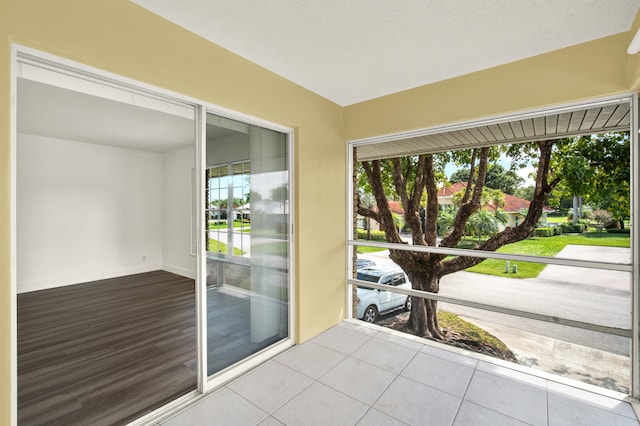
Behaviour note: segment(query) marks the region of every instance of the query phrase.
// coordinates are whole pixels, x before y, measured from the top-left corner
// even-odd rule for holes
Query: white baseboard
[[[168,264],[163,264],[162,267],[163,270],[188,278],[196,280],[196,274],[195,270],[190,270],[190,269],[174,265]]]
[[[17,294],[60,287],[100,280],[147,272],[155,271],[163,269],[162,265],[158,264],[149,265],[145,264],[140,266],[107,271],[98,271],[90,273],[71,276],[59,277],[50,279],[27,282],[21,282],[18,276],[17,289]]]

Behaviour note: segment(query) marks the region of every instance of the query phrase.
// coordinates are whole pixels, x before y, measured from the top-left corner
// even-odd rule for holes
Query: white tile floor
[[[481,357],[470,356],[424,344],[421,340],[402,337],[355,323],[343,322],[302,345],[296,346],[209,395],[166,421],[163,425],[361,425],[559,425],[639,425],[631,405],[627,402],[578,389],[517,370]]]

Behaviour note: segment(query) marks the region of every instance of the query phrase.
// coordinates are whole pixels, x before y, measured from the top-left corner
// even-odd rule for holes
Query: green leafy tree
[[[490,164],[488,167],[485,183],[485,187],[499,190],[507,194],[514,195],[519,186],[524,183],[524,179],[517,174],[514,170],[508,170],[498,163],[496,164]],[[451,183],[461,182],[465,182],[469,180],[470,169],[466,168],[455,170],[449,179]]]
[[[451,229],[453,225],[455,217],[455,210],[447,210],[441,211],[437,218],[437,230],[438,236],[445,236]]]
[[[583,216],[579,211],[580,197],[589,205],[609,211],[620,225],[624,227],[624,220],[629,217],[630,207],[630,146],[629,133],[621,132],[578,137],[564,140],[557,144],[556,166],[561,172],[564,178],[553,196],[561,198],[574,197],[574,222]]]
[[[358,201],[359,205],[361,205],[363,209],[374,212],[376,207],[376,203],[375,198],[372,194],[366,192],[362,189],[358,189]],[[367,232],[367,240],[371,240],[371,216],[364,216],[364,225]]]
[[[518,188],[513,195],[514,195],[519,198],[521,198],[527,200],[531,200],[533,197],[535,186],[531,185],[527,185],[529,186]]]
[[[495,235],[499,230],[499,223],[500,223],[495,215],[485,210],[478,210],[471,215],[466,225],[465,230],[468,235],[476,236],[479,245],[482,237]]]
[[[628,133],[610,133],[596,135],[589,137],[582,137],[577,143],[577,149],[589,158],[592,171],[590,185],[587,195],[589,204],[608,211],[612,214],[614,220],[618,221],[621,227],[624,227],[624,220],[630,216],[630,141]]]
[[[515,146],[487,147],[441,154],[430,154],[381,160],[362,161],[361,169],[367,182],[366,189],[375,197],[377,206],[376,211],[359,206],[358,213],[376,220],[385,232],[386,240],[391,243],[403,244],[387,200],[395,198],[401,201],[407,226],[411,229],[411,243],[415,246],[433,246],[437,244],[438,230],[444,228],[438,224],[438,183],[444,180],[444,165],[448,160],[459,164],[466,163],[470,171],[466,187],[459,201],[459,208],[455,211],[452,224],[438,245],[442,247],[456,247],[464,235],[467,224],[473,214],[481,209],[483,191],[489,163],[497,161],[502,153],[510,153],[516,163],[529,164],[533,155],[537,159],[536,188],[526,216],[518,226],[504,228],[477,246],[479,250],[494,251],[504,245],[525,239],[532,231],[541,216],[545,200],[560,180],[549,167],[554,141],[539,141],[534,143]],[[451,257],[441,254],[391,249],[389,257],[406,272],[414,289],[438,294],[441,277],[476,265],[484,259],[466,256]],[[407,326],[416,334],[437,339],[444,338],[437,322],[437,301],[417,298],[413,303]],[[425,211],[425,221],[421,220],[421,208]]]
[[[594,220],[599,232],[604,227],[608,225],[612,222],[613,218],[612,214],[606,210],[601,209],[597,209],[590,213],[590,219]]]
[[[493,206],[496,210],[505,206],[505,198],[503,193],[499,190],[492,189],[484,187],[483,186],[480,203],[483,208],[489,205]],[[466,191],[464,189],[453,194],[452,198],[453,206],[460,207]]]

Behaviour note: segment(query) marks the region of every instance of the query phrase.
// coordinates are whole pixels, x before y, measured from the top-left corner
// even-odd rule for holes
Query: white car
[[[357,309],[357,318],[372,323],[377,319],[379,315],[403,308],[408,312],[411,308],[411,297],[406,295],[387,291],[362,287],[358,286],[357,291],[358,300]],[[357,270],[357,279],[364,281],[392,286],[399,288],[411,289],[411,285],[405,273],[399,267],[395,266],[372,266],[361,268]]]

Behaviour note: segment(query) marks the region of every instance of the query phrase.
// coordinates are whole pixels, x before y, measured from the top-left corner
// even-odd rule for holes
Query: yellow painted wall
[[[345,137],[350,140],[423,128],[473,119],[625,92],[629,92],[626,48],[628,44],[628,34],[620,34],[613,36],[451,79],[345,107]]]
[[[77,0],[38,1],[34,0],[1,0],[0,8],[0,426],[9,422],[9,302],[9,125],[10,43],[15,42],[271,121],[296,128],[296,202],[296,263],[298,341],[306,340],[344,317],[345,225],[345,140],[374,136],[625,92],[640,85],[640,56],[629,59],[625,52],[631,34],[618,35],[343,108],[329,102],[124,0],[95,1]]]
[[[640,90],[640,53],[638,53],[628,57],[628,84],[630,88],[634,91]],[[626,48],[634,37],[636,33],[640,27],[640,11],[636,17],[629,32],[628,31],[627,38],[625,48]]]
[[[297,341],[304,341],[344,318],[345,292],[345,252],[344,243],[345,215],[345,164],[342,108],[296,85],[196,36],[125,0],[94,1],[78,0],[35,1],[29,0],[1,0],[0,5],[0,426],[9,422],[10,335],[9,316],[10,291],[9,286],[9,171],[10,43],[14,42],[190,96],[221,106],[295,128],[296,194],[297,286],[298,326]]]

